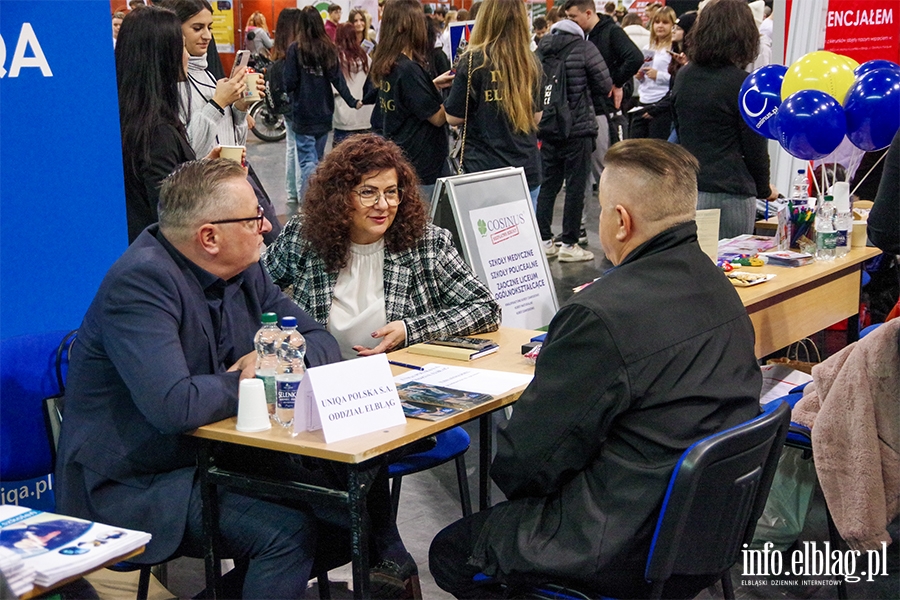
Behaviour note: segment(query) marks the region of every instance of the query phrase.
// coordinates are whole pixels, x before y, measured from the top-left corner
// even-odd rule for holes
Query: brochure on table
[[[512,389],[529,384],[534,375],[484,369],[478,369],[430,363],[425,365],[421,371],[415,370],[404,373],[393,378],[399,384],[415,381],[420,383],[449,388],[466,392],[481,393],[496,396],[502,395]]]
[[[35,570],[35,584],[47,587],[69,577],[85,573],[110,561],[127,554],[147,544],[151,538],[150,534],[14,505],[0,505],[0,546],[18,554],[26,565],[32,566]]]
[[[301,383],[295,405],[294,432],[322,430],[327,444],[381,429],[404,424],[405,418],[386,355],[380,354],[333,364],[310,368]]]
[[[522,168],[506,168],[438,179],[432,211],[434,224],[451,231],[460,252],[479,278],[487,285],[502,309],[503,325],[511,328],[536,329],[546,326],[558,309],[554,284],[542,246],[524,172]]]

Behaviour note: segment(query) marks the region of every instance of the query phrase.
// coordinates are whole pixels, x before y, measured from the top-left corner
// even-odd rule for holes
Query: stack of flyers
[[[150,540],[151,534],[13,505],[0,505],[0,549],[4,548],[20,556],[25,565],[35,569],[34,584],[47,588],[64,579],[85,573],[145,546]]]

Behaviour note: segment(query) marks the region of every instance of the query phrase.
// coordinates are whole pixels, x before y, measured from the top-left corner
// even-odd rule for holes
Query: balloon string
[[[861,185],[877,166],[883,160],[887,154],[885,151],[879,158],[872,166],[869,170],[864,176],[857,184],[851,192],[851,197]]]

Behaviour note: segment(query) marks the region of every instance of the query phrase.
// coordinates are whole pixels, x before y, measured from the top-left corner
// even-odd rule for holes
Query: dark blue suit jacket
[[[152,533],[153,538],[139,561],[149,563],[164,560],[176,550],[182,539],[196,467],[195,442],[184,433],[236,414],[239,372],[225,373],[218,358],[212,322],[203,290],[195,274],[184,261],[176,261],[156,237],[157,224],[144,231],[109,270],[82,323],[72,355],[56,473],[58,512]],[[259,262],[247,268],[241,286],[229,286],[227,293],[241,295],[249,310],[239,329],[248,331],[246,338],[236,341],[235,356],[239,357],[253,350],[253,334],[263,312],[297,316],[299,330],[307,339],[307,362],[313,366],[341,360],[336,341],[275,286]]]

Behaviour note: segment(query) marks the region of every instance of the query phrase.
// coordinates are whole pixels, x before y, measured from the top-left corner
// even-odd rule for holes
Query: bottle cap
[[[281,324],[282,328],[296,328],[297,324],[296,318],[291,316],[286,316],[281,318]]]
[[[273,324],[277,324],[278,320],[277,314],[273,312],[262,313],[261,319],[261,323],[267,325]]]
[[[800,169],[796,172],[799,174],[804,174],[806,173],[805,169]]]
[[[836,211],[841,212],[850,212],[850,197],[849,182],[836,182],[833,187],[834,199]]]

